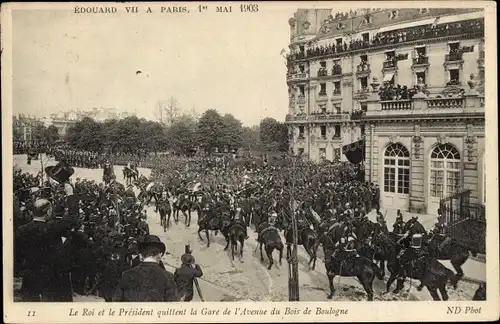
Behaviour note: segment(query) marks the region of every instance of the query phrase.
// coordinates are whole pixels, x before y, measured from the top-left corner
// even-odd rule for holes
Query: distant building
[[[133,116],[137,115],[134,113],[122,112],[118,112],[116,108],[94,108],[91,110],[86,111],[80,110],[75,110],[49,114],[49,118],[42,118],[43,121],[46,126],[53,125],[57,127],[61,136],[64,136],[69,126],[73,125],[78,121],[86,117],[89,117],[99,122],[102,122],[108,119],[119,119]]]
[[[485,119],[484,98],[484,11],[480,9],[421,8],[416,9],[366,9],[332,15],[329,9],[300,9],[289,21],[291,32],[290,54],[288,58],[287,82],[289,89],[289,107],[286,122],[289,126],[290,148],[295,154],[306,156],[313,160],[345,160],[364,164],[366,180],[380,185],[382,206],[432,214],[436,214],[441,199],[464,190],[471,190],[471,203],[485,203],[486,176],[484,156]],[[389,89],[395,87],[399,95]]]

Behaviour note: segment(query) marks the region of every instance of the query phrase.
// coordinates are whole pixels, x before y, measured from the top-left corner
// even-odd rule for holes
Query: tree
[[[104,144],[105,135],[103,131],[103,125],[88,117],[85,117],[68,128],[66,135],[66,139],[69,144],[74,147],[81,150],[96,151],[102,151]]]
[[[264,118],[260,123],[260,140],[262,144],[266,147],[266,150],[273,151],[288,151],[288,133],[287,126],[283,123],[281,123],[272,118]]]
[[[50,145],[51,145],[57,141],[60,137],[58,128],[54,125],[50,125],[45,131],[44,138],[45,136],[46,142]]]
[[[33,128],[32,131],[32,139],[35,141],[40,142],[44,142],[46,139],[46,127],[41,123],[36,123]]]
[[[204,148],[205,152],[212,153],[215,148],[221,148],[225,145],[224,134],[224,120],[216,110],[211,109],[204,112],[200,118],[197,127],[196,135],[197,139],[198,145]]]
[[[189,115],[184,114],[174,120],[170,126],[166,129],[165,134],[166,146],[177,153],[186,154],[190,152],[190,150],[196,148],[197,144],[197,139],[196,135],[197,127],[197,122],[193,117]]]
[[[223,135],[221,139],[223,146],[229,149],[235,149],[241,147],[242,141],[242,125],[241,121],[237,120],[232,114],[226,114],[223,118]]]
[[[261,149],[260,136],[259,132],[260,134],[259,126],[255,125],[251,127],[242,127],[242,141],[241,146],[243,149],[252,151]]]

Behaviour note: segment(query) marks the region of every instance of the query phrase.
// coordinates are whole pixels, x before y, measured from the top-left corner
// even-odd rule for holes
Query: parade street
[[[260,254],[257,250],[257,235],[252,228],[248,230],[249,239],[245,241],[244,253],[242,263],[236,256],[233,266],[228,252],[223,250],[226,242],[220,232],[216,237],[211,230],[211,245],[208,249],[205,236],[203,233],[204,242],[198,238],[197,214],[193,212],[191,227],[186,227],[183,222],[184,218],[181,214],[177,224],[171,219],[170,227],[165,233],[152,204],[146,208],[150,233],[159,236],[166,245],[169,254],[162,258],[167,270],[173,272],[181,264],[180,258],[184,251],[185,245],[190,244],[195,261],[203,268],[204,275],[199,281],[204,301],[235,301],[239,300],[258,301],[288,301],[288,282],[286,252],[281,263],[277,262],[277,253],[274,254],[275,263],[270,271],[266,269],[268,262],[266,255],[264,263],[260,261]],[[311,301],[325,301],[328,293],[328,282],[325,272],[322,249],[318,249],[318,259],[316,270],[309,270],[307,255],[303,247],[299,247],[299,283],[301,299]],[[409,294],[406,288],[397,295],[391,293],[385,294],[385,281],[374,280],[374,300],[431,300],[427,290],[417,291],[414,279]],[[365,299],[363,288],[354,277],[337,277],[334,282],[338,290],[332,300],[345,301],[356,301]],[[450,287],[448,292],[451,300],[471,300],[478,285],[463,279],[455,291]],[[465,277],[481,280],[485,279],[485,264],[470,259],[463,265]],[[84,178],[98,182],[102,182],[102,169],[91,169],[75,168],[75,173],[71,179]],[[14,164],[25,172],[36,173],[40,170],[40,161],[36,160],[27,166],[25,155],[15,155]],[[419,219],[426,228],[430,228],[435,220],[431,216],[419,215]],[[395,219],[396,211],[381,211],[386,214],[387,223],[391,229]],[[122,174],[123,166],[113,166],[118,182],[125,183]],[[42,154],[44,166],[57,164],[53,159],[48,159]],[[150,169],[139,168],[139,172],[146,177],[150,176]],[[90,297],[77,296],[74,301],[83,301]],[[200,296],[195,292],[194,301],[200,301]],[[375,213],[368,216],[375,221]],[[446,261],[441,262],[452,269]],[[405,218],[411,216],[405,214]]]

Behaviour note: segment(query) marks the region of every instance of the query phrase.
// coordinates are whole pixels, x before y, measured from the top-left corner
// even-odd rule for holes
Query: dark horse
[[[108,163],[105,163],[103,169],[103,181],[106,185],[107,184],[113,179],[116,179],[116,177],[114,173],[114,170],[112,165]]]
[[[231,251],[232,261],[234,264],[234,258],[236,251],[237,253],[238,241],[240,244],[240,249],[239,258],[241,263],[243,263],[243,252],[244,242],[246,238],[246,231],[242,222],[233,222],[228,228],[221,231],[226,238],[227,242],[231,245]],[[224,250],[227,250],[228,247],[227,244]]]
[[[318,236],[315,231],[310,228],[304,223],[299,223],[297,231],[298,236],[297,238],[298,240],[297,245],[303,245],[310,258],[308,264],[311,270],[315,270],[315,266],[317,258],[317,250],[319,246],[319,240]],[[290,224],[287,228],[284,233],[287,249],[287,259],[290,259],[291,255],[291,246],[293,243],[293,236],[292,225]]]
[[[166,229],[166,228],[170,226],[170,218],[172,213],[172,209],[169,200],[166,198],[162,198],[161,200],[157,201],[157,211],[159,212],[160,216],[160,223],[164,230],[165,233]]]
[[[272,253],[275,249],[279,250],[279,264],[282,265],[282,260],[284,245],[278,232],[278,229],[266,222],[265,223],[261,223],[258,227],[259,236],[258,240],[260,251],[261,257],[261,261],[265,261],[264,260],[262,249],[263,245],[265,246],[266,254],[268,256],[270,263],[267,269],[270,270],[274,263]]]
[[[133,180],[137,180],[139,175],[138,172],[138,170],[133,168],[129,169],[128,167],[124,167],[122,171],[123,172],[123,176],[125,180],[127,185],[133,182],[131,181]]]
[[[390,273],[390,276],[386,284],[386,290],[388,293],[392,284],[399,276],[397,287],[392,293],[398,293],[403,287],[404,279],[407,275],[411,278],[420,280],[421,283],[418,289],[422,289],[425,285],[430,293],[435,300],[439,300],[437,293],[438,288],[445,299],[447,298],[446,289],[446,284],[449,280],[455,285],[456,281],[452,272],[439,263],[431,259],[424,255],[420,256],[411,248],[401,256],[399,256],[403,247],[397,242],[402,238],[397,234],[380,232],[373,238],[372,243],[377,253],[383,256],[383,259],[387,261],[387,267]]]
[[[450,240],[442,246],[441,246],[446,237],[439,235],[432,235],[428,241],[427,239],[427,244],[430,255],[440,260],[449,260],[456,272],[459,279],[463,277],[464,273],[461,267],[467,260],[469,257],[469,250],[473,256],[477,256],[477,251],[472,250],[462,245],[454,240]]]
[[[204,241],[200,234],[201,231],[205,231],[208,242],[207,247],[210,247],[210,237],[209,232],[210,230],[215,231],[219,231],[224,232],[226,228],[228,228],[231,224],[231,220],[229,216],[225,214],[221,215],[214,215],[209,213],[215,213],[210,207],[205,207],[200,210],[198,219],[198,223],[199,227],[197,232],[200,240]],[[226,245],[226,249],[229,244],[228,238],[226,238],[228,245]]]
[[[325,266],[330,288],[330,293],[327,298],[330,299],[333,297],[335,290],[333,283],[333,279],[338,275],[344,277],[357,277],[367,294],[368,301],[373,301],[373,281],[376,277],[381,280],[384,278],[380,269],[376,264],[366,257],[351,256],[339,246],[334,250],[330,250],[329,248],[325,248]]]
[[[173,209],[174,218],[175,222],[178,222],[179,212],[180,211],[184,215],[185,219],[185,226],[188,227],[190,226],[191,218],[191,213],[193,210],[197,210],[198,212],[202,209],[201,208],[198,203],[199,202],[194,202],[191,200],[189,195],[181,195],[180,199],[174,200]]]

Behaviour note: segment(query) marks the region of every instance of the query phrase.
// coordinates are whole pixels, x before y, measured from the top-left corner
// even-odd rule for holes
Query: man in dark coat
[[[117,286],[112,301],[141,302],[180,301],[179,295],[173,274],[165,270],[160,264],[161,258],[165,252],[166,248],[157,236],[151,235],[145,238],[143,242],[139,243],[139,250],[144,259],[142,263],[127,271],[123,272],[122,278]]]
[[[74,225],[75,217],[78,213],[78,203],[72,193],[72,189],[66,186],[65,190],[68,195],[68,214],[62,220],[50,220],[52,213],[52,205],[50,201],[46,199],[39,199],[34,204],[34,217],[31,222],[18,228],[15,234],[16,253],[20,254],[15,258],[21,260],[20,271],[23,281],[22,289],[23,301],[71,301],[72,299],[70,288],[61,281],[64,274],[70,274],[65,271],[61,271],[61,265],[58,264],[61,259],[63,249],[61,245],[64,243],[62,238]],[[61,291],[63,286],[70,289],[65,291]]]
[[[195,263],[194,257],[190,254],[185,254],[181,256],[181,260],[182,264],[181,267],[176,269],[174,276],[175,280],[183,301],[188,302],[192,300],[194,296],[193,287],[193,283],[195,278],[202,277],[203,273],[199,265]]]

